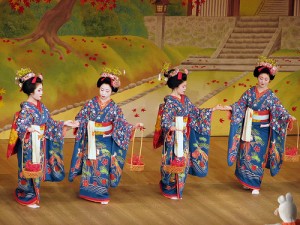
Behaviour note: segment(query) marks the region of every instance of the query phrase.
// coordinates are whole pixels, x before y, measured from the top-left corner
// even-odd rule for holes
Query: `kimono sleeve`
[[[79,125],[80,124],[78,128],[76,128],[76,141],[78,141],[82,139],[85,135],[88,122],[90,118],[91,108],[95,107],[92,104],[92,100],[88,102],[82,107],[82,108],[76,116],[75,119],[77,121],[79,121]]]
[[[24,139],[27,132],[27,129],[30,128],[34,121],[33,117],[27,107],[23,107],[25,108],[22,108],[19,114],[18,118],[16,122],[17,126],[16,130],[20,139],[22,140]]]
[[[63,141],[64,136],[63,133],[64,121],[57,121],[53,120],[48,110],[45,107],[44,112],[48,118],[46,123],[46,127],[45,134],[46,138],[50,140],[55,142],[62,143]]]
[[[188,107],[189,113],[189,124],[190,128],[195,130],[198,133],[204,135],[210,135],[211,131],[211,123],[212,113],[212,109],[208,108],[205,108],[201,109],[197,107],[193,104],[191,102],[188,98],[187,100]]]
[[[188,106],[189,114],[189,122],[190,130],[189,141],[190,163],[189,174],[200,177],[205,177],[208,172],[208,159],[210,143],[211,119],[212,113],[212,109],[202,109],[198,108],[188,100],[187,102]]]
[[[238,101],[231,105],[232,109],[230,119],[231,120],[230,124],[230,128],[228,142],[227,158],[227,162],[229,166],[232,166],[236,160],[238,151],[239,150],[241,133],[242,131],[242,127],[245,115],[246,110],[248,106],[248,96],[250,96],[250,92],[248,89],[241,97]]]
[[[165,134],[170,130],[171,126],[175,126],[175,119],[174,119],[177,113],[176,114],[176,109],[171,101],[167,100],[165,103],[164,107],[162,111],[161,122],[161,127],[163,131],[163,134]]]
[[[270,172],[271,176],[275,176],[280,170],[283,159],[284,150],[285,144],[285,137],[287,130],[288,125],[291,120],[291,116],[288,112],[283,106],[275,95],[276,94],[272,93],[272,101],[273,99],[270,109],[270,118],[271,116],[270,126],[272,130],[270,140],[268,159],[266,167],[270,169]]]
[[[113,130],[112,137],[115,142],[118,146],[124,150],[127,150],[129,145],[130,139],[134,130],[134,126],[126,121],[126,120],[121,109],[121,108],[116,105],[115,106],[114,111],[114,115],[115,117],[113,123]]]
[[[85,104],[77,115],[76,114],[75,120],[79,121],[79,125],[80,124],[78,128],[76,128],[76,134],[74,147],[72,156],[71,161],[69,176],[68,178],[70,182],[72,182],[76,176],[83,174],[82,173],[83,159],[85,152],[85,146],[87,143],[87,136],[86,132],[87,128],[87,124],[89,119],[91,105],[91,101],[89,101],[89,102]]]
[[[286,130],[289,122],[290,122],[291,118],[291,116],[281,103],[274,93],[272,93],[272,98],[273,100],[270,109],[271,119],[270,123],[270,127],[272,127],[273,131],[278,133],[281,137],[285,137]]]

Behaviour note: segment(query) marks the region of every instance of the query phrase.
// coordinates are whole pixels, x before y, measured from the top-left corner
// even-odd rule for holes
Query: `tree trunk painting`
[[[61,50],[57,48],[57,45],[65,48],[67,52],[71,52],[71,47],[60,39],[57,34],[58,30],[69,20],[72,14],[73,7],[77,0],[61,0],[54,8],[46,12],[39,23],[34,32],[30,34],[17,39],[20,40],[25,40],[30,39],[22,45],[27,45],[36,41],[41,38],[44,38],[45,42],[50,46],[51,51],[57,52],[62,58],[63,54]]]

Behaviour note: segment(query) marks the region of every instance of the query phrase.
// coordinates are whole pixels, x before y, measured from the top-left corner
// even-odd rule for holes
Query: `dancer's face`
[[[185,81],[179,85],[176,90],[179,95],[184,95],[186,90],[187,82]]]
[[[112,92],[112,90],[110,86],[111,85],[109,85],[105,83],[101,85],[99,89],[100,97],[100,98],[102,101],[106,101],[109,100]]]
[[[34,100],[39,101],[41,100],[43,93],[43,85],[41,83],[37,83],[36,86],[36,87],[33,93],[30,94],[30,95]]]
[[[265,89],[268,88],[268,85],[270,81],[270,78],[268,74],[264,73],[263,73],[259,75],[258,78],[258,85],[261,89]]]

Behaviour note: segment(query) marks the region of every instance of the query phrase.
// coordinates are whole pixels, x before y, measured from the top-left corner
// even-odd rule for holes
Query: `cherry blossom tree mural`
[[[72,49],[70,45],[60,39],[57,34],[59,29],[67,22],[68,22],[72,14],[72,11],[76,2],[79,1],[82,6],[88,4],[96,10],[98,11],[113,10],[117,7],[117,2],[122,0],[60,0],[55,6],[44,14],[34,31],[31,33],[17,39],[27,41],[22,45],[27,45],[36,41],[43,38],[53,52],[57,52],[61,56],[63,55],[62,51],[56,46],[62,46],[67,52],[71,52]],[[52,0],[9,0],[10,7],[21,14],[34,3],[42,3],[46,4],[52,2]],[[205,0],[182,0],[181,4],[183,8],[187,6],[192,8],[197,7],[205,2]],[[141,4],[144,2],[141,0]]]

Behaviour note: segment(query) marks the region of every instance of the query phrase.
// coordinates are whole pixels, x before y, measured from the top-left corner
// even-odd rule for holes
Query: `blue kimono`
[[[238,101],[232,105],[232,110],[228,148],[228,165],[231,167],[236,160],[236,167],[235,174],[239,182],[244,186],[253,189],[260,189],[264,172],[264,168],[269,168],[272,176],[275,176],[281,168],[284,150],[285,135],[288,123],[290,120],[290,115],[280,102],[273,92],[269,89],[262,93],[259,94],[256,87],[252,87],[244,93]],[[247,108],[253,109],[253,117],[251,131],[251,139],[248,141],[243,141],[241,138],[245,121],[245,115]]]
[[[13,149],[8,149],[8,153],[7,156],[9,157],[13,154],[17,153],[18,159],[18,186],[15,192],[15,197],[17,202],[23,205],[38,204],[40,200],[40,184],[42,180],[55,182],[63,180],[65,175],[63,160],[63,153],[62,149],[63,145],[63,133],[64,121],[53,121],[47,108],[40,102],[35,105],[29,102],[23,102],[21,105],[21,111],[17,113],[17,116],[12,126],[13,128],[11,133],[15,133],[16,143],[14,143]],[[25,178],[22,171],[27,163],[32,163],[32,138],[30,134],[27,130],[32,125],[37,125],[43,128],[43,133],[40,140],[40,155],[41,159],[40,163],[40,167],[43,171],[43,176],[36,178]]]
[[[182,95],[180,99],[170,95],[169,95],[164,98],[164,106],[161,119],[161,127],[163,131],[163,136],[165,141],[162,152],[161,178],[160,185],[163,196],[170,198],[174,197],[178,198],[182,198],[183,191],[187,176],[189,174],[200,177],[206,176],[208,172],[208,155],[210,140],[211,123],[212,109],[200,109],[191,103],[188,97]],[[164,165],[170,165],[171,159],[175,159],[176,157],[174,153],[175,137],[175,132],[169,133],[170,127],[175,125],[175,116],[182,116],[186,123],[185,127],[186,132],[183,133],[183,143],[184,155],[180,160],[185,162],[185,171],[181,173],[169,173],[164,170]]]
[[[76,176],[81,175],[80,188],[79,196],[84,199],[96,202],[104,202],[109,201],[109,195],[108,191],[109,187],[115,187],[119,184],[129,144],[134,127],[126,121],[120,107],[112,100],[103,108],[100,107],[99,101],[99,97],[95,97],[86,103],[76,117],[76,119],[81,123],[77,131],[69,176],[69,181],[73,181]],[[95,132],[96,152],[96,159],[88,159],[88,132],[87,127],[89,121],[94,121],[97,126],[99,131]]]

